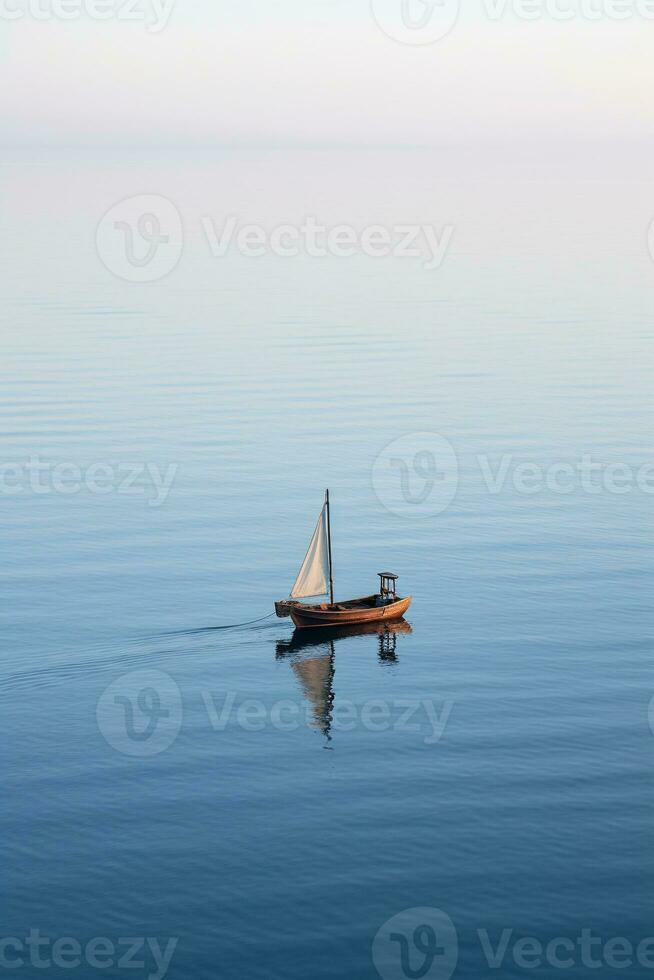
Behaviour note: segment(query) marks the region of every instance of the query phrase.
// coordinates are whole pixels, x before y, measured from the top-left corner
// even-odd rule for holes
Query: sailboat
[[[378,593],[337,603],[334,599],[331,532],[330,498],[328,490],[306,555],[288,599],[275,602],[275,610],[278,617],[290,617],[297,628],[329,627],[400,619],[411,605],[412,596],[404,598],[397,596],[396,587],[398,576],[390,572],[379,572],[380,586]],[[329,595],[330,601],[318,604],[305,604],[298,600],[306,598],[313,598]]]

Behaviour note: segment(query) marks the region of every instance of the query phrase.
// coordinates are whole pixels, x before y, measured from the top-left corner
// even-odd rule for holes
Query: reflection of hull
[[[331,728],[334,699],[335,653],[335,643],[347,637],[368,636],[377,636],[378,656],[382,664],[396,663],[395,648],[398,634],[411,634],[412,628],[405,619],[383,622],[372,622],[324,628],[295,629],[290,640],[278,641],[276,648],[277,659],[288,659],[293,671],[300,682],[303,693],[312,708],[311,723],[331,741]]]
[[[331,641],[352,637],[368,635],[384,636],[386,634],[412,634],[412,627],[405,619],[399,619],[386,622],[371,622],[330,627],[305,629],[299,628],[295,629],[290,641],[277,641],[277,653],[279,657],[287,653],[299,652],[304,649],[322,645]]]
[[[298,603],[290,604],[290,615],[297,628],[319,628],[368,623],[378,623],[400,619],[411,605],[412,600],[411,596],[383,605],[376,605],[377,596],[373,595],[336,604],[306,605]]]

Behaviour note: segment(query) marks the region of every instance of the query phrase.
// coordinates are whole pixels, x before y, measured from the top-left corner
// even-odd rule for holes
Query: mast
[[[333,573],[332,562],[331,529],[329,490],[327,489],[325,493],[325,502],[327,517],[328,552],[329,566],[330,601],[333,606],[334,603]]]

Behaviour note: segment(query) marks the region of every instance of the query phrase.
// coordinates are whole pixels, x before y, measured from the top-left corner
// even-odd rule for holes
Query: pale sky
[[[428,0],[131,0],[146,19],[127,21],[116,19],[128,0],[1,0],[0,41],[2,141],[5,145],[324,145],[434,145],[491,140],[651,141],[654,82],[654,0],[460,0],[447,0],[430,15]],[[401,37],[419,38],[422,28],[407,30],[401,14],[404,1],[411,17],[433,29],[434,16],[458,18],[447,35],[429,44],[401,43]],[[517,3],[526,3],[538,19],[526,20],[515,13]],[[93,19],[94,3],[114,13],[110,20]],[[62,2],[76,19],[65,21],[56,13]],[[379,23],[398,31],[400,39],[388,37]],[[629,13],[628,19],[616,20],[615,9]]]

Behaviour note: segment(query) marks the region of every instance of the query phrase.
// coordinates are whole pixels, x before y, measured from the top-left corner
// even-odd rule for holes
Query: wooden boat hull
[[[372,623],[400,619],[411,605],[412,597],[400,598],[393,602],[382,605],[375,605],[376,596],[367,596],[357,600],[351,600],[345,603],[313,605],[304,605],[297,602],[290,605],[290,615],[295,626],[299,629],[332,627],[363,623]]]

